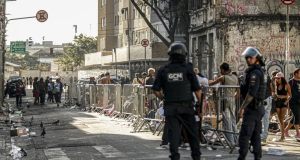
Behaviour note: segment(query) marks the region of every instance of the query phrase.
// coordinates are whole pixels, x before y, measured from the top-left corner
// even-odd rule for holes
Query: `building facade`
[[[286,73],[287,68],[286,53],[287,48],[286,41],[286,36],[287,32],[286,27],[286,16],[287,6],[279,1],[274,2],[266,1],[249,0],[245,1],[235,0],[212,0],[208,1],[200,0],[191,0],[189,3],[189,9],[191,17],[190,42],[190,49],[193,60],[202,73],[211,80],[214,72],[219,72],[218,66],[223,61],[230,62],[232,71],[237,71],[239,75],[243,74],[247,66],[245,61],[241,56],[242,52],[249,46],[257,47],[262,52],[266,64],[266,68],[269,74],[273,70],[278,69]],[[295,1],[295,3],[289,6],[290,22],[289,55],[289,74],[294,68],[299,66],[298,61],[300,57],[299,49],[300,37],[299,33],[300,25],[299,21],[300,17],[300,2]]]
[[[105,52],[105,54],[100,53],[97,55],[102,55],[99,62],[107,62],[100,65],[118,66],[118,68],[129,71],[129,61],[131,62],[131,79],[133,78],[135,73],[140,73],[144,72],[150,67],[159,69],[158,68],[168,62],[167,46],[155,35],[131,2],[131,0],[111,0],[110,3],[106,0],[99,0],[99,4],[98,47],[98,52]],[[164,37],[168,37],[168,35],[159,19],[158,19],[156,14],[151,11],[151,7],[138,3],[141,9],[151,23]],[[150,44],[146,49],[140,44],[143,39],[149,40]],[[174,38],[178,41],[182,41],[183,35],[179,34]],[[109,55],[112,59],[112,61],[105,61]],[[130,58],[129,60],[128,48],[130,44]],[[94,63],[92,64],[85,64],[88,65],[95,65]]]

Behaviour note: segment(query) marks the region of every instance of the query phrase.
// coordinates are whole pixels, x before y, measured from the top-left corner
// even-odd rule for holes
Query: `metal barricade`
[[[89,96],[90,106],[95,107],[96,105],[95,106],[96,102],[96,86],[94,85],[89,85]]]
[[[240,107],[240,101],[239,96],[236,96],[236,94],[239,95],[239,86],[219,85],[214,86],[207,86],[203,88],[202,92],[205,93],[203,105],[204,105],[204,126],[206,126],[204,130],[206,134],[202,136],[205,138],[208,146],[211,141],[213,146],[218,139],[222,145],[226,147],[225,142],[231,149],[232,149],[236,143],[238,138],[237,125],[237,112]],[[209,112],[210,110],[208,117],[206,112],[208,108]],[[211,114],[211,111],[213,111],[214,115]],[[224,138],[225,144],[222,140]]]
[[[137,93],[139,85],[125,84],[124,83],[123,87],[122,102],[122,113],[121,117],[128,118],[133,114],[133,115],[137,115],[138,114],[138,110],[137,103],[138,102]]]
[[[96,94],[95,95],[95,99],[97,104],[96,111],[102,113],[103,109],[103,101],[104,89],[104,85],[102,84],[97,84],[95,90]]]
[[[120,98],[117,98],[117,96],[119,96],[121,92],[120,87],[120,85],[110,84],[105,84],[103,89],[103,109],[108,115],[113,116],[118,113],[113,112],[117,109],[119,113],[121,107],[120,108],[121,101],[120,103]]]
[[[82,107],[85,107],[85,85],[81,84],[78,84],[77,87],[77,91],[78,97],[77,95],[78,100],[78,104]]]
[[[152,85],[147,85],[144,87],[140,87],[139,94],[138,92],[139,97],[139,101],[138,103],[139,105],[138,109],[140,117],[141,115],[142,120],[140,120],[133,130],[139,132],[143,127],[147,126],[150,131],[154,134],[155,134],[157,130],[161,129],[163,127],[161,127],[163,123],[163,119],[156,119],[156,114],[157,110],[159,107],[160,100],[158,100],[158,99],[153,92],[152,87]],[[147,103],[147,107],[146,105]]]
[[[78,96],[77,91],[77,85],[76,84],[72,84],[71,86],[71,90],[72,92],[71,93],[71,97],[70,98],[71,104],[73,104],[78,103],[78,99],[77,94]]]

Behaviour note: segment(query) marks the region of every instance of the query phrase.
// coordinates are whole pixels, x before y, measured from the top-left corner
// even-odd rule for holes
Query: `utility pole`
[[[286,32],[287,30],[286,37],[286,62],[287,70],[286,77],[289,78],[290,78],[289,69],[289,55],[290,57],[289,48],[289,5],[285,5],[287,6],[286,22]]]
[[[6,18],[6,0],[4,0],[3,7],[3,11],[2,26],[2,30],[0,32],[2,33],[0,42],[1,42],[0,46],[1,44],[0,52],[2,55],[0,57],[0,62],[1,66],[0,68],[1,72],[0,83],[0,103],[1,107],[0,111],[3,112],[2,110],[4,98],[4,76],[5,70],[4,72],[5,60],[4,61],[5,57],[6,48],[5,50],[6,44],[6,24],[5,26]]]
[[[129,11],[129,7],[125,7],[127,8],[122,8],[121,12],[123,13],[121,14],[125,14],[126,17],[126,12],[124,11],[127,11],[127,23],[128,31],[127,29],[128,44],[128,54],[129,68],[129,78],[131,81],[131,67],[130,52],[130,27],[129,22],[130,24]]]

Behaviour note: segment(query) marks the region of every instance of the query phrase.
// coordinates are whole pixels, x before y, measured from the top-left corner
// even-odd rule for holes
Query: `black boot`
[[[201,156],[199,155],[192,155],[193,160],[200,160]]]
[[[243,158],[240,157],[236,160],[245,160],[247,159]]]

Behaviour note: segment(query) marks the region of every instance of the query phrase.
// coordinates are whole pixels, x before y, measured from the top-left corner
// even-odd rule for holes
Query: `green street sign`
[[[11,42],[10,47],[10,52],[13,53],[25,53],[26,51],[26,42],[24,41],[19,41],[17,42]]]

